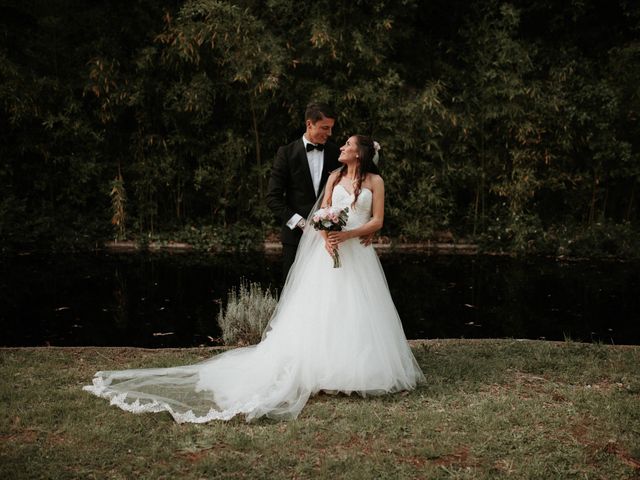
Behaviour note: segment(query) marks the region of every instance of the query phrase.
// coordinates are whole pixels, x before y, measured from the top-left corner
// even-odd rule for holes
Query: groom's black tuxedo
[[[290,229],[286,224],[293,215],[297,213],[306,219],[317,199],[313,183],[303,139],[299,139],[285,146],[279,148],[273,165],[267,193],[267,203],[282,226],[281,233],[282,244],[296,247],[301,237],[301,232],[299,228]],[[319,190],[319,194],[325,184],[330,172],[340,167],[338,160],[339,148],[335,143],[327,142],[324,149],[324,158]]]

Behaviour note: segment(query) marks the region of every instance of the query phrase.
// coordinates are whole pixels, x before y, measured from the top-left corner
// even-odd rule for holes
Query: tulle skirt
[[[408,345],[381,266],[373,247],[360,245],[358,238],[344,242],[340,247],[341,268],[333,268],[333,261],[320,241],[306,247],[303,256],[299,252],[273,316],[259,344],[227,351],[198,364],[169,368],[98,372],[85,390],[110,400],[111,404],[132,412],[169,412],[176,421],[202,423],[216,419],[227,420],[241,413],[249,421],[263,416],[288,419],[297,417],[310,396],[320,391],[352,393],[368,396],[413,389],[424,377]]]

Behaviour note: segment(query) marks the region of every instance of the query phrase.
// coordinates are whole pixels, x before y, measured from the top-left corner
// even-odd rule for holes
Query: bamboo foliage
[[[387,193],[385,234],[407,240],[449,239],[477,241],[491,248],[525,253],[571,251],[579,244],[599,250],[601,232],[614,232],[630,239],[638,232],[640,69],[638,39],[640,8],[631,2],[580,2],[472,0],[314,2],[303,9],[294,0],[194,0],[179,3],[147,1],[79,10],[70,5],[28,5],[10,1],[4,10],[4,34],[0,40],[0,184],[0,230],[6,246],[99,241],[112,235],[139,239],[192,230],[254,231],[256,242],[275,227],[263,200],[271,162],[278,147],[303,134],[303,108],[309,100],[328,101],[338,113],[333,137],[338,144],[354,132],[373,135],[383,146],[382,167]]]
[[[119,173],[112,182],[112,187],[110,192],[111,198],[112,214],[111,222],[116,231],[116,240],[120,240],[126,238],[126,192],[124,186],[124,181],[121,174]]]

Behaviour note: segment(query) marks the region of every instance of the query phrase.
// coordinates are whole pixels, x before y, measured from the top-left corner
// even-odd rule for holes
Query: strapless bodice
[[[341,208],[345,207],[349,207],[349,211],[347,224],[344,230],[350,230],[358,227],[366,223],[370,220],[372,213],[372,192],[367,188],[362,188],[355,205],[352,206],[354,194],[348,192],[342,185],[339,184],[334,187],[332,194],[332,206]]]

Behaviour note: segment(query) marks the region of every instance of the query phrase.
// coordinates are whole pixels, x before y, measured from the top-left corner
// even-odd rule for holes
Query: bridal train
[[[322,391],[377,395],[412,389],[425,379],[407,342],[380,263],[373,246],[363,246],[356,237],[339,245],[342,268],[335,268],[317,232],[307,227],[275,312],[259,344],[230,350],[196,364],[169,368],[137,369],[96,372],[92,385],[83,388],[128,412],[169,412],[177,422],[203,423],[213,420],[227,420],[243,414],[248,422],[264,416],[279,419],[292,419],[299,415],[310,396]],[[341,185],[336,185],[332,194],[332,205],[351,207],[346,229],[353,229],[367,222],[371,216],[372,192],[364,187],[353,206],[354,195]]]

